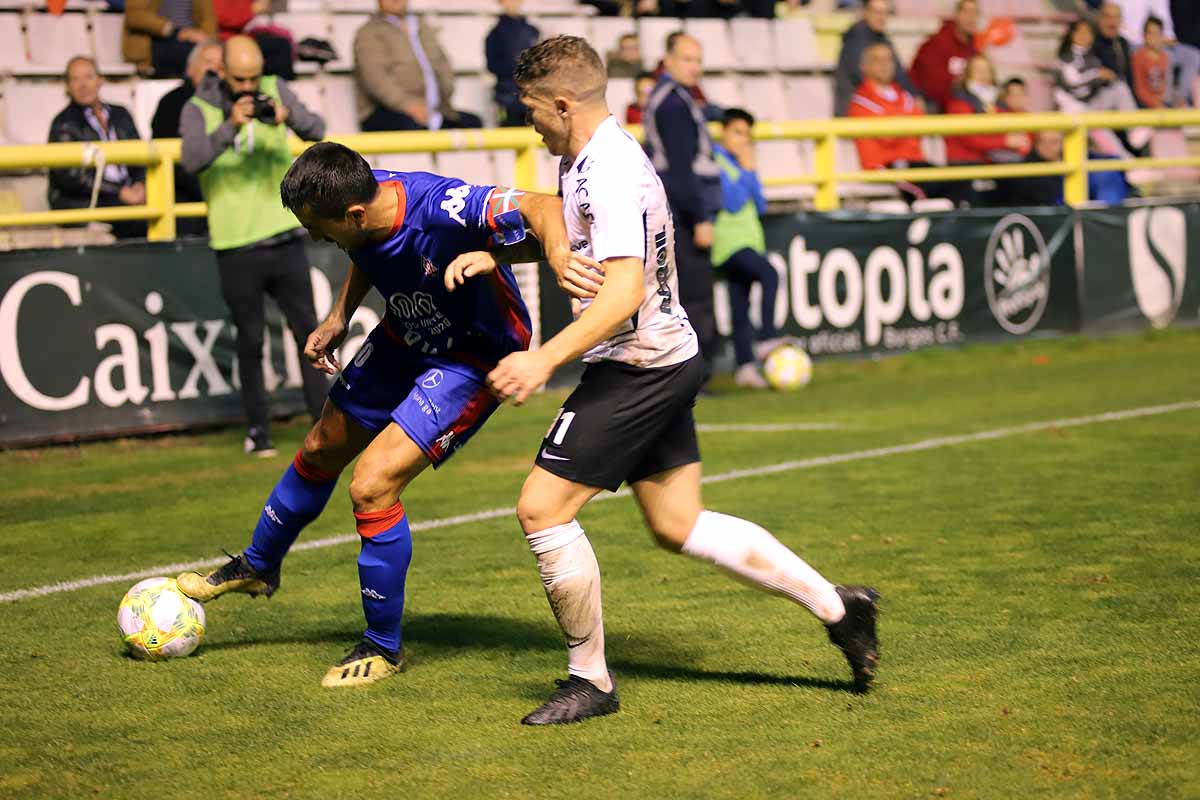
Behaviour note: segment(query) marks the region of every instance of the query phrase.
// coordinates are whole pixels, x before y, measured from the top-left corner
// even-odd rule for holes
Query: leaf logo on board
[[[1185,213],[1179,208],[1163,206],[1137,209],[1130,214],[1127,227],[1130,267],[1133,288],[1138,307],[1155,328],[1166,328],[1175,317],[1182,302],[1186,273],[1187,235]]]
[[[994,316],[1004,331],[1018,335],[1029,333],[1040,320],[1048,303],[1051,259],[1041,232],[1029,218],[1020,214],[1010,214],[1001,219],[993,230],[988,242],[984,264],[984,283],[989,305]]]

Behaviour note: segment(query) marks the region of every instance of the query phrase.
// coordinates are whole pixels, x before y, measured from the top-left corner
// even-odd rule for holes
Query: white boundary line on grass
[[[703,433],[750,432],[823,431],[842,429],[843,426],[837,423],[817,423],[787,423],[765,424],[697,424],[697,431]]]
[[[709,475],[702,480],[706,484],[730,481],[870,459],[920,452],[964,444],[988,441],[1052,429],[1076,427],[1200,409],[1200,401],[1188,401],[1171,404],[1136,408],[1080,417],[1038,422],[974,433],[933,438],[911,443],[791,461]],[[8,603],[109,584],[120,583],[218,565],[224,562],[223,557],[172,564],[116,575],[98,575],[83,579],[0,593],[0,603]],[[511,516],[516,511],[512,507],[487,510],[415,523],[410,527],[416,532]],[[301,551],[330,547],[359,541],[358,534],[347,534],[299,543],[291,551]],[[619,492],[597,496],[593,502],[629,496],[631,491],[624,489]]]

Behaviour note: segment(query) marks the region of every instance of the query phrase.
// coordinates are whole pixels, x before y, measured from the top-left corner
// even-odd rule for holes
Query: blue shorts
[[[487,387],[485,364],[473,365],[450,358],[423,355],[396,341],[381,322],[370,334],[353,359],[340,373],[329,392],[329,399],[350,418],[367,430],[380,431],[393,421],[404,430],[436,467],[443,463],[475,433],[498,407],[498,403]]]

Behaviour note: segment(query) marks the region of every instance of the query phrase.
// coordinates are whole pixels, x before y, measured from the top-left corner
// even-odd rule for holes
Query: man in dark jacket
[[[1197,8],[1195,0],[1171,0],[1170,8],[1175,30],[1177,41],[1200,49],[1200,9]]]
[[[500,125],[505,126],[525,126],[525,109],[519,99],[520,93],[513,79],[513,71],[519,54],[536,43],[540,35],[538,30],[519,13],[523,0],[499,0],[502,12],[495,27],[489,32],[485,42],[485,50],[488,70],[497,78],[493,96],[500,112]]]
[[[264,340],[264,300],[269,293],[283,312],[299,353],[317,324],[307,256],[303,243],[305,231],[294,215],[280,204],[279,185],[292,162],[287,129],[308,142],[323,138],[325,122],[307,109],[280,78],[263,75],[263,57],[253,38],[239,34],[225,44],[225,78],[207,74],[181,115],[182,163],[190,172],[198,173],[202,192],[207,202],[210,244],[216,255],[222,293],[230,308],[237,331],[238,372],[248,428],[243,450],[252,456],[269,456],[275,453],[269,434],[269,417],[262,359]],[[328,387],[318,371],[305,367],[301,371],[305,401],[311,416],[318,418]]]
[[[962,75],[967,63],[976,52],[974,38],[978,22],[978,0],[959,0],[956,7],[955,17],[945,22],[940,30],[921,45],[914,59],[910,73],[911,80],[927,99],[936,105],[937,109],[943,111],[948,107],[955,83]]]
[[[713,155],[713,143],[705,126],[704,114],[688,90],[697,84],[702,73],[702,51],[698,40],[684,34],[672,34],[664,60],[665,71],[652,91],[643,115],[647,152],[663,182],[675,225],[675,251],[681,301],[696,332],[701,351],[710,372],[718,345],[713,305],[713,271],[710,256],[713,239],[713,222],[722,205],[719,169]]]
[[[904,90],[920,99],[920,91],[913,83],[901,64],[893,46],[886,34],[886,23],[889,10],[888,0],[867,0],[863,9],[863,18],[848,29],[843,36],[842,47],[835,73],[835,115],[844,116],[848,113],[850,100],[863,80],[861,65],[865,51],[871,45],[882,43],[891,48],[895,62],[896,80]]]
[[[92,58],[77,55],[68,62],[65,76],[70,104],[53,119],[48,142],[92,142],[136,139],[140,137],[129,111],[122,106],[102,102],[98,95],[103,81]],[[110,164],[103,166],[97,187],[96,168],[82,167],[49,170],[48,202],[52,209],[73,209],[99,206],[142,205],[146,199],[144,168]],[[132,220],[112,223],[113,234],[120,238],[137,238],[146,236],[147,222]]]
[[[1132,89],[1132,48],[1128,40],[1120,34],[1122,16],[1121,7],[1114,2],[1105,2],[1101,7],[1095,24],[1096,34],[1092,52],[1104,66],[1116,74],[1117,80],[1124,82]]]
[[[155,139],[180,138],[180,120],[184,106],[188,103],[206,74],[211,72],[223,78],[223,46],[218,40],[209,40],[196,46],[189,54],[185,81],[161,98],[151,122],[151,136]],[[177,203],[204,201],[198,178],[177,163],[175,169],[175,199]],[[207,224],[204,218],[180,218],[177,222],[177,235],[203,235],[207,233]]]

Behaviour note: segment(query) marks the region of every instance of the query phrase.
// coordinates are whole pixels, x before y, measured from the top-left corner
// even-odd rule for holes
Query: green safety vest
[[[714,222],[713,243],[711,259],[714,266],[719,266],[740,250],[748,248],[760,254],[765,253],[765,239],[763,229],[756,205],[752,198],[740,209],[731,213],[721,208]],[[715,159],[719,167],[731,181],[735,182],[740,178],[741,169],[721,152],[714,152]]]
[[[232,144],[198,175],[203,195],[208,205],[208,221],[211,247],[215,250],[235,248],[254,243],[301,226],[295,216],[282,205],[279,191],[280,183],[292,162],[286,125],[269,125],[255,120],[241,127]],[[211,135],[226,119],[224,110],[193,95],[190,101],[199,107],[204,117],[206,134]],[[281,103],[275,76],[263,76],[258,91]]]

